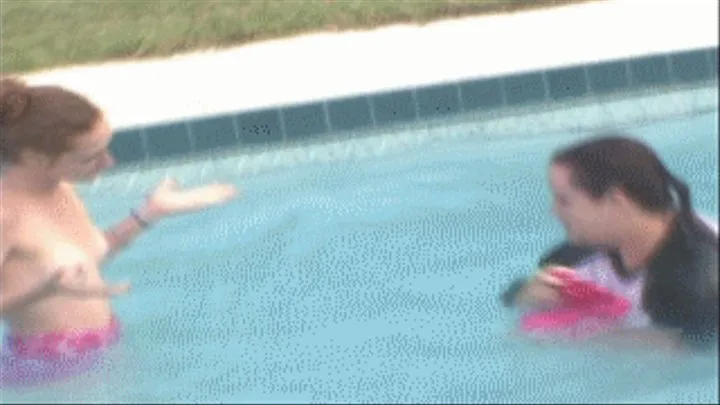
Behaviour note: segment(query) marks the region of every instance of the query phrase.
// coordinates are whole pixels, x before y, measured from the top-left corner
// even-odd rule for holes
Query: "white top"
[[[623,326],[632,328],[650,326],[651,320],[649,316],[642,308],[642,296],[644,284],[646,279],[644,271],[641,271],[639,276],[628,280],[621,278],[614,269],[610,257],[604,253],[598,253],[593,255],[574,268],[580,278],[594,282],[626,298],[630,301],[632,306],[630,312],[623,322]],[[705,217],[698,215],[699,218],[713,230],[716,235],[718,234],[718,223]]]

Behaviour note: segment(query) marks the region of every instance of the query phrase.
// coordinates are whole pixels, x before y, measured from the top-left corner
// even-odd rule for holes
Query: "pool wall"
[[[240,147],[274,147],[311,140],[322,141],[323,137],[354,136],[358,131],[383,129],[390,126],[422,122],[441,117],[478,113],[493,115],[524,107],[551,108],[554,104],[621,96],[668,92],[679,88],[712,86],[718,78],[718,47],[658,54],[507,75],[474,79],[324,100],[297,105],[283,106],[182,120],[120,130],[116,134],[111,147],[119,166],[177,158]]]

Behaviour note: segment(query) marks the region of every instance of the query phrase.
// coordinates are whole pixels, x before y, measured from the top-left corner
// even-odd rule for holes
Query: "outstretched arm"
[[[141,209],[131,212],[130,216],[105,233],[109,246],[109,252],[107,257],[111,257],[126,246],[151,224],[165,217],[200,210],[227,202],[235,197],[237,192],[233,186],[229,185],[215,184],[184,190],[173,179],[165,179],[151,194]]]

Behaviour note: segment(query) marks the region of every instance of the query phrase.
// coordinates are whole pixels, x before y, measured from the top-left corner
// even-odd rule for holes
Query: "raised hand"
[[[575,273],[573,269],[559,266],[550,266],[540,270],[527,282],[518,295],[518,301],[524,305],[535,307],[553,307],[560,303],[561,300],[560,289],[565,286],[564,277],[559,277],[559,275],[566,275],[572,277]]]
[[[212,184],[185,190],[173,179],[166,179],[160,183],[148,197],[146,211],[143,216],[144,220],[151,221],[167,216],[204,209],[213,206],[225,203],[236,197],[238,191],[234,186],[226,184]]]

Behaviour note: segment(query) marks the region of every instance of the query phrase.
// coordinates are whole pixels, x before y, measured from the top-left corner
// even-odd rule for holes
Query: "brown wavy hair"
[[[52,159],[56,159],[73,148],[73,138],[89,132],[96,125],[102,114],[101,110],[86,98],[76,93],[57,86],[28,86],[23,81],[13,78],[2,78],[0,82],[0,158],[3,162],[17,163],[20,159],[23,151],[30,150],[44,154]]]

